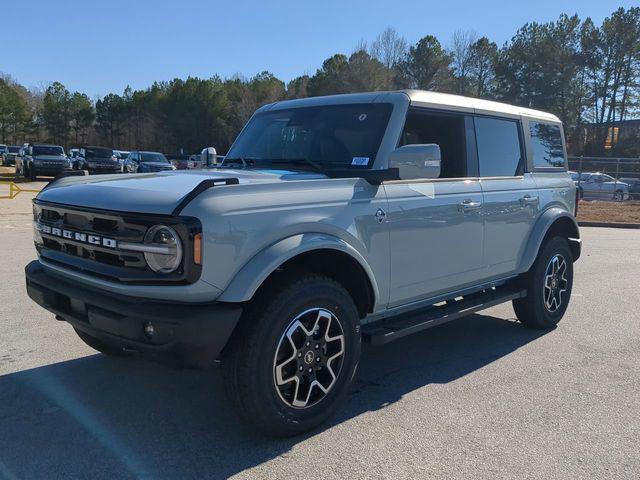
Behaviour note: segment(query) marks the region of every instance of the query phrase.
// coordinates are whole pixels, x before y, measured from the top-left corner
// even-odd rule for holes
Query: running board
[[[512,300],[526,296],[526,290],[517,290],[506,285],[468,295],[459,299],[449,300],[441,305],[435,305],[419,311],[388,318],[363,326],[363,341],[375,345],[385,344],[408,335],[472,314],[478,311]]]

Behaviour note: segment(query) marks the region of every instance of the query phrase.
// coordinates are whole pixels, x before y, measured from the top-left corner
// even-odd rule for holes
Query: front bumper
[[[25,269],[27,292],[30,298],[41,306],[55,314],[57,319],[64,321],[111,346],[125,349],[161,360],[177,361],[192,367],[205,368],[211,365],[225,346],[239,320],[242,310],[241,305],[220,303],[196,304],[166,302],[104,292],[71,282],[50,272],[37,260],[28,264]],[[145,328],[150,322],[155,332],[152,337],[145,336]]]

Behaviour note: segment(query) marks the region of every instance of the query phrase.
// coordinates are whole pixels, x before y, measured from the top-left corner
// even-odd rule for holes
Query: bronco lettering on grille
[[[54,236],[72,240],[83,243],[101,246],[114,249],[117,248],[117,242],[115,239],[104,237],[97,235],[63,229],[51,226],[38,222],[36,225],[36,229],[42,233]]]

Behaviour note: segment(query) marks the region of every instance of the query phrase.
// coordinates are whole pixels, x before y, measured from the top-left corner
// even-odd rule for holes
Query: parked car
[[[640,200],[640,178],[622,177],[618,180],[627,184],[629,189],[629,195],[630,199],[636,200]]]
[[[166,155],[167,159],[171,162],[171,164],[175,166],[177,170],[185,170],[190,168],[189,159],[190,161],[191,156],[187,154],[175,154],[173,155]]]
[[[22,148],[22,154],[16,157],[16,173],[21,176],[34,180],[39,176],[56,176],[63,172],[71,170],[72,164],[66,155],[62,146],[46,144],[29,144]]]
[[[2,165],[7,166],[11,166],[15,165],[16,159],[19,154],[20,150],[20,146],[7,146],[7,151],[2,160]]]
[[[73,148],[69,150],[68,155],[69,159],[70,159],[72,164],[72,168],[75,170],[81,170],[83,166],[82,164],[83,162],[80,157],[80,149],[78,148]]]
[[[137,151],[131,151],[125,163],[125,168],[128,173],[141,173],[167,171],[177,169],[161,152]]]
[[[621,180],[616,180],[613,176],[598,172],[593,173],[589,172],[584,172],[580,173],[574,172],[570,172],[572,178],[578,189],[579,197],[588,200],[596,199],[621,201],[629,199],[629,185]]]
[[[121,166],[116,157],[113,149],[104,147],[92,146],[81,147],[79,153],[79,164],[83,170],[88,170],[89,174],[110,173],[120,173],[122,170]]]
[[[81,177],[60,179],[38,194],[34,202],[34,237],[38,258],[26,267],[27,292],[33,300],[73,326],[83,342],[108,355],[138,354],[179,360],[190,366],[205,367],[220,359],[228,393],[241,416],[263,431],[277,435],[294,435],[318,426],[337,410],[346,397],[359,361],[361,341],[379,345],[510,300],[519,321],[529,328],[554,329],[565,313],[571,297],[574,263],[581,255],[580,233],[575,218],[576,188],[567,173],[562,124],[553,114],[477,99],[412,90],[319,97],[274,103],[258,109],[241,132],[218,169],[161,173],[93,182]],[[142,163],[149,152],[132,152]],[[151,163],[164,164],[154,152]]]
[[[8,150],[7,145],[1,144],[0,145],[0,165],[6,165],[6,157],[8,153]]]
[[[130,153],[129,151],[118,150],[114,150],[114,153],[120,166],[120,171],[125,174],[125,163]]]

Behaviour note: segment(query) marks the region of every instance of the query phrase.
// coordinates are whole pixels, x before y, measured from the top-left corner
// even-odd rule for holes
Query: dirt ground
[[[611,202],[607,201],[589,201],[581,200],[578,207],[578,221],[592,221],[622,223],[640,223],[640,201]]]

